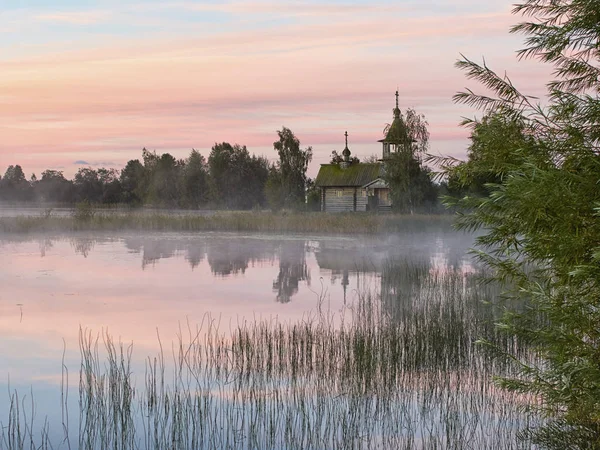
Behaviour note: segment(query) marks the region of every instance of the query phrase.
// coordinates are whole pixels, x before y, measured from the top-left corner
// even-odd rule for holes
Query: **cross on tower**
[[[395,94],[396,98],[396,108],[399,108],[399,93],[397,89]]]
[[[345,135],[345,145],[347,149],[348,146],[348,135],[347,130],[344,135]]]

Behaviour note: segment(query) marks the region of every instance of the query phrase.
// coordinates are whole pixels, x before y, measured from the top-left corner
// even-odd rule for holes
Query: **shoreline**
[[[94,210],[75,211],[71,216],[56,216],[52,215],[0,217],[0,232],[17,234],[54,231],[129,231],[133,230],[154,231],[213,231],[299,233],[313,233],[354,235],[363,234],[376,234],[388,232],[419,231],[432,227],[443,225],[451,226],[455,219],[453,214],[416,214],[412,215],[386,214],[304,212],[218,212],[208,215],[179,215],[166,213],[140,214],[135,212],[121,213],[110,213]]]

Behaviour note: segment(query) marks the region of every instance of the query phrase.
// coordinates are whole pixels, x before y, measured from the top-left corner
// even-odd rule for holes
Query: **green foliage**
[[[600,158],[600,105],[599,88],[600,6],[599,0],[529,0],[515,7],[515,11],[534,18],[515,27],[512,31],[526,33],[526,47],[519,52],[522,57],[534,57],[553,64],[555,79],[548,84],[549,106],[543,107],[519,92],[507,76],[499,76],[484,64],[479,65],[465,58],[457,64],[468,75],[496,93],[495,97],[476,94],[470,90],[457,94],[454,100],[483,109],[486,119],[473,122],[475,152],[467,163],[456,166],[450,159],[440,160],[447,175],[469,183],[478,175],[492,176],[487,197],[466,196],[454,203],[467,211],[458,221],[459,228],[483,230],[478,242],[484,251],[479,252],[480,260],[495,270],[497,278],[505,283],[512,296],[528,300],[527,311],[507,313],[500,326],[504,330],[527,342],[539,353],[544,363],[533,366],[522,360],[520,376],[500,382],[507,388],[540,396],[540,408],[551,417],[544,427],[528,432],[539,444],[549,448],[600,448],[600,219]]]
[[[429,146],[429,133],[427,128],[428,124],[424,116],[413,109],[408,109],[404,117],[397,108],[394,112],[397,116],[392,124],[387,126],[385,130],[386,140],[393,144],[395,149],[385,160],[385,171],[383,177],[390,188],[393,207],[396,211],[404,213],[412,213],[425,206],[434,204],[437,199],[437,190],[430,175],[430,170],[422,165],[421,154],[425,153]]]
[[[55,202],[60,203],[65,202],[69,202],[71,198],[73,190],[73,183],[65,178],[62,171],[51,170],[47,170],[42,173],[40,181],[36,184],[35,189],[37,198],[46,202]]]
[[[87,222],[91,221],[94,217],[95,213],[94,207],[92,205],[88,200],[84,200],[84,201],[77,203],[75,208],[72,214],[73,218],[76,222]]]
[[[2,180],[5,183],[19,184],[20,183],[27,182],[23,171],[20,165],[10,165],[7,169],[4,176]]]
[[[279,140],[273,143],[274,148],[277,152],[279,157],[277,167],[281,175],[281,187],[284,199],[283,203],[285,207],[297,208],[305,204],[306,180],[306,172],[309,164],[312,159],[312,147],[308,147],[304,150],[300,148],[300,142],[290,129],[283,127],[278,133]]]
[[[274,211],[278,211],[283,208],[285,200],[285,195],[283,189],[281,172],[275,165],[271,165],[269,169],[269,173],[266,185],[265,186],[265,195],[269,208]]]
[[[250,209],[256,206],[261,206],[265,204],[265,186],[269,173],[269,165],[266,158],[251,155],[245,146],[241,146],[237,144],[222,143],[214,145],[208,159],[208,167],[213,186],[213,195],[216,203],[229,209]]]
[[[182,179],[182,188],[183,204],[188,207],[197,208],[206,203],[209,197],[209,191],[207,165],[205,158],[197,151],[193,149],[185,163]]]
[[[142,152],[143,165],[139,160],[130,160],[122,171],[118,180],[122,191],[122,198],[125,203],[136,205],[144,203],[160,207],[181,207],[196,208],[205,204],[208,198],[208,185],[205,159],[198,151],[192,150],[189,157],[185,160],[178,160],[169,153],[159,155],[155,151],[151,152],[144,148]]]
[[[339,164],[345,161],[343,155],[340,155],[335,149],[331,154],[331,159],[330,164]],[[360,159],[356,156],[352,156],[348,159],[350,164],[355,164],[360,163]]]
[[[307,211],[321,211],[321,191],[315,184],[314,180],[309,178],[307,181],[306,207]]]
[[[17,201],[30,201],[35,199],[43,202],[72,204],[85,201],[95,204],[113,204],[124,203],[132,206],[147,205],[170,208],[174,207],[195,208],[218,206],[233,209],[243,209],[262,208],[266,205],[265,188],[269,174],[269,164],[266,158],[251,155],[245,147],[224,143],[213,146],[208,162],[195,148],[186,159],[177,159],[169,153],[160,154],[143,148],[141,160],[130,160],[120,172],[112,168],[80,168],[72,180],[67,180],[61,171],[45,170],[38,182],[34,174],[28,182],[20,166],[10,166],[0,181],[0,200]]]
[[[368,164],[373,164],[378,163],[381,159],[381,155],[377,154],[372,154],[364,158],[362,162]]]
[[[101,201],[103,188],[96,171],[90,168],[80,168],[73,179],[73,183],[77,193],[77,200],[81,202],[85,201],[93,203],[97,203]]]
[[[216,202],[229,206],[233,204],[236,194],[235,185],[240,182],[243,175],[243,163],[247,158],[247,149],[236,144],[235,146],[225,142],[220,144],[215,144],[212,148],[208,160],[209,172],[212,180],[215,198]]]
[[[149,177],[149,181],[147,195],[147,201],[153,205],[164,207],[173,207],[177,206],[180,198],[179,187],[179,182],[183,165],[181,161],[177,161],[170,153],[164,153],[157,158],[146,171]]]
[[[531,156],[536,152],[536,146],[533,139],[525,134],[525,123],[517,118],[508,118],[499,113],[485,116],[481,121],[465,121],[464,125],[471,127],[471,143],[467,152],[468,160],[451,168],[448,175],[448,183],[451,191],[467,191],[474,194],[483,196],[488,195],[489,191],[486,185],[501,183],[509,167],[518,167],[524,160],[515,158],[520,150],[527,149],[526,153]]]
[[[80,168],[73,179],[73,193],[76,201],[85,201],[93,203],[110,203],[114,204],[120,202],[122,197],[122,186],[116,169],[112,169],[101,168],[97,170],[89,168]]]
[[[429,138],[428,123],[424,115],[418,113],[412,108],[408,108],[403,115],[399,109],[393,110],[396,116],[392,124],[387,124],[383,131],[387,141],[397,146],[399,151],[404,150],[409,151],[413,156],[418,157],[428,151],[429,147]]]
[[[389,159],[386,159],[384,178],[390,187],[393,207],[396,211],[404,213],[412,213],[426,205],[433,205],[437,199],[437,190],[432,180],[429,169],[422,166],[421,162],[407,151],[401,151],[391,154]]]
[[[122,188],[119,176],[119,172],[113,168],[99,168],[97,171],[99,181],[102,187],[102,193],[101,202],[107,204],[116,204],[120,202],[122,197]]]
[[[11,201],[29,201],[32,197],[32,187],[26,179],[22,169],[20,165],[10,165],[7,169],[4,176],[0,181],[0,199]]]
[[[141,204],[145,195],[143,191],[145,175],[145,169],[141,162],[137,159],[128,161],[127,165],[122,170],[120,176],[120,181],[122,188],[122,198],[125,203],[132,204]]]
[[[143,171],[140,171],[137,163],[130,161],[131,165],[125,168],[128,169],[127,176],[131,176],[136,177],[135,181],[131,180],[126,183],[135,185],[134,194],[138,194],[142,198],[144,202],[154,206],[165,207],[173,207],[178,206],[180,198],[179,186],[179,182],[184,162],[176,160],[171,154],[167,153],[159,155],[155,151],[151,152],[144,148],[142,151],[143,167]]]

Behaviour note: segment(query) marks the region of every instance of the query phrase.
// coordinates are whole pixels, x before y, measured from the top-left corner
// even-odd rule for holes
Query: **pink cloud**
[[[7,94],[0,98],[0,131],[4,138],[0,146],[0,168],[28,154],[41,161],[67,165],[81,154],[98,155],[94,159],[124,162],[131,157],[137,157],[142,146],[185,155],[192,147],[208,149],[215,141],[237,142],[269,152],[277,129],[284,125],[295,131],[305,145],[313,145],[317,153],[327,156],[344,131],[348,130],[357,144],[372,145],[374,153],[384,125],[390,121],[394,90],[399,87],[402,107],[411,106],[426,114],[429,121],[433,145],[444,140],[462,141],[466,149],[465,132],[457,127],[461,115],[469,115],[468,109],[452,104],[451,95],[465,86],[473,87],[453,65],[460,52],[459,39],[469,40],[468,49],[473,47],[473,36],[489,43],[504,35],[514,19],[507,13],[402,19],[390,26],[384,10],[362,17],[330,23],[311,22],[272,29],[230,31],[190,38],[157,39],[148,41],[130,40],[114,45],[56,54],[20,58],[4,61],[0,79],[0,89]],[[516,71],[516,78],[525,80],[525,88],[537,88],[547,72],[534,65],[517,66],[512,49],[501,49],[494,54],[500,67],[524,67]],[[243,4],[229,4],[227,8],[244,8]]]
[[[35,20],[42,22],[47,22],[62,23],[74,25],[87,25],[95,23],[102,22],[109,20],[114,15],[109,11],[65,11],[63,12],[58,12],[39,14],[35,16]]]

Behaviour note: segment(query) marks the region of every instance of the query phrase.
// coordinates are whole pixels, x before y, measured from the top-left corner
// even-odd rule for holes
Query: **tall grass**
[[[311,213],[223,212],[208,215],[174,215],[166,213],[147,214],[92,211],[79,207],[72,216],[54,216],[50,214],[35,216],[0,217],[0,232],[19,233],[26,233],[44,231],[78,231],[89,230],[93,231],[132,230],[173,231],[218,231],[319,233],[361,234],[366,233],[395,232],[439,228],[440,224],[450,226],[452,219],[450,215],[414,215],[410,216],[394,215],[378,215],[362,213],[342,214]]]
[[[539,420],[524,409],[537,400],[497,389],[491,380],[494,375],[511,375],[511,363],[474,344],[482,336],[502,349],[515,348],[526,355],[528,350],[512,338],[500,335],[492,325],[497,312],[481,300],[495,298],[494,288],[458,271],[437,272],[424,265],[389,264],[382,274],[382,291],[363,291],[346,310],[329,312],[322,298],[316,311],[299,321],[283,322],[276,320],[243,321],[227,329],[208,314],[200,325],[183,327],[169,352],[162,351],[146,360],[144,380],[133,380],[131,368],[132,349],[105,335],[101,339],[87,331],[80,332],[81,361],[79,392],[80,400],[79,449],[186,449],[205,448],[220,449],[439,448],[513,449],[530,447],[528,442],[518,440],[518,431],[536,425]],[[21,416],[4,427],[0,448],[20,448],[13,437],[28,426]]]

